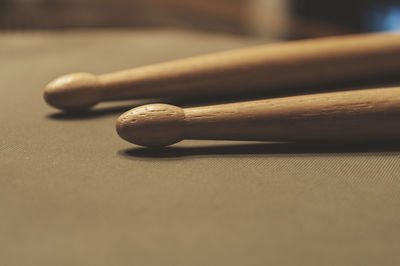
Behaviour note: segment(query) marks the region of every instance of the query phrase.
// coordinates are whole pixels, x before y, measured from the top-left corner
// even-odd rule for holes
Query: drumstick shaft
[[[356,140],[400,137],[400,92],[400,88],[390,89],[355,91],[313,95],[247,102],[233,104],[185,109],[185,115],[186,119],[185,138],[190,139],[280,140],[286,141],[305,140]]]
[[[276,44],[264,45],[183,59],[96,76],[89,74],[73,74],[62,77],[50,83],[45,92],[45,99],[49,104],[62,109],[86,108],[100,101],[106,101],[137,98],[179,97],[213,96],[217,95],[285,87],[298,87],[318,83],[351,79],[374,75],[380,75],[389,73],[396,73],[400,67],[400,35],[392,34],[373,34],[365,35],[313,39]]]
[[[366,75],[393,72],[400,67],[400,35],[390,34],[377,34],[346,37],[335,37],[313,40],[298,41],[254,47],[207,55],[172,61],[119,72],[101,75],[100,80],[104,86],[103,95],[105,100],[167,96],[186,96],[209,95],[221,93],[232,93],[252,89],[271,88],[293,86],[359,77]]]
[[[183,109],[174,106],[161,104],[142,106],[127,112],[118,119],[117,126],[118,133],[124,139],[137,144],[147,146],[159,146],[168,145],[184,139],[231,140],[295,141],[352,141],[375,140],[389,140],[400,139],[400,88],[382,88],[375,89],[315,94],[227,104]]]

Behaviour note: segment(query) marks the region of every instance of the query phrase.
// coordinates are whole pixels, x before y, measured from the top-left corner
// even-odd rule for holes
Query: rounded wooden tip
[[[86,109],[98,103],[101,99],[101,92],[97,76],[89,73],[74,73],[72,74],[64,75],[50,82],[46,87],[44,93],[44,100],[50,105],[60,109],[69,111]]]
[[[118,118],[116,126],[117,131],[120,137],[129,142],[143,146],[154,147],[158,147],[170,145],[179,142],[184,138],[185,116],[183,109],[175,106],[164,104],[152,104],[138,107],[124,113]]]

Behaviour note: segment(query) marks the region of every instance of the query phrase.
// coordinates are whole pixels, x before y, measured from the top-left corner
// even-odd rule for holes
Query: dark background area
[[[75,28],[100,28],[169,27],[186,28],[243,35],[277,36],[291,38],[313,37],[360,32],[391,30],[398,30],[400,26],[400,1],[384,0],[320,1],[316,0],[193,0],[189,1],[177,0],[96,0],[0,0],[0,30],[9,30],[66,29]]]

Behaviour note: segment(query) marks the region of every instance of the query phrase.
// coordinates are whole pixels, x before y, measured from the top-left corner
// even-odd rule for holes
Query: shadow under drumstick
[[[275,142],[248,144],[227,145],[186,147],[143,148],[140,147],[121,150],[117,153],[125,157],[137,158],[173,158],[193,156],[207,156],[244,155],[268,155],[291,154],[342,154],[362,153],[366,155],[372,153],[395,152],[400,152],[400,141],[379,141],[375,142],[307,142],[295,143]]]
[[[58,110],[60,111],[50,114],[46,115],[46,118],[58,120],[70,120],[89,119],[107,116],[114,115],[119,115],[131,109],[139,106],[148,104],[156,102],[160,102],[160,99],[134,99],[130,100],[126,100],[111,102],[101,103],[97,106],[91,109],[87,109],[70,111],[64,111]]]
[[[47,115],[45,116],[48,118],[58,120],[70,120],[89,119],[106,116],[111,115],[117,115],[122,113],[137,106],[138,105],[126,105],[122,106],[118,106],[102,108],[93,109],[80,111],[68,112],[63,112],[61,111]]]

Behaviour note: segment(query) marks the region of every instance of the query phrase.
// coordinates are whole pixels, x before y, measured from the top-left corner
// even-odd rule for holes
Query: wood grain
[[[184,139],[229,140],[278,141],[357,141],[380,140],[400,140],[400,87],[324,93],[227,104],[182,109],[178,107],[164,104],[147,105],[135,108],[121,115],[117,122],[117,132],[123,139],[136,144],[146,146],[166,146],[180,141]]]

